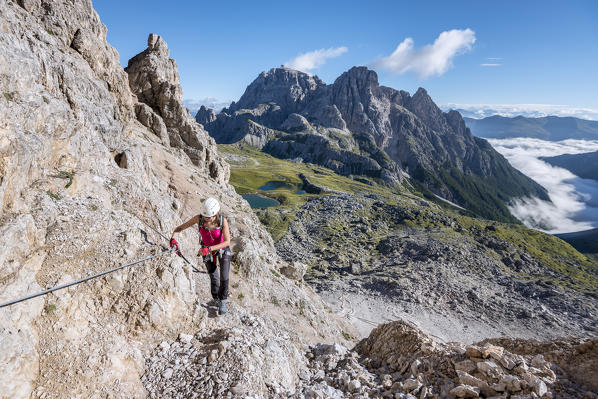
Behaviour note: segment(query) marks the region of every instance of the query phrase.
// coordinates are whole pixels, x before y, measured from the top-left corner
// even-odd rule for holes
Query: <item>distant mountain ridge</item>
[[[567,169],[577,176],[586,179],[591,179],[598,180],[598,151],[578,154],[567,154],[551,157],[542,157],[541,159],[555,166],[558,166]]]
[[[520,116],[510,118],[496,115],[480,119],[464,118],[466,124],[471,130],[474,135],[478,137],[497,139],[524,137],[535,138],[550,141],[559,141],[567,139],[575,139],[598,140],[598,121],[593,121],[570,117],[565,117],[549,116],[538,118],[531,118]]]
[[[400,183],[405,170],[422,188],[458,204],[481,216],[497,220],[516,221],[505,204],[514,197],[533,196],[548,200],[546,192],[542,187],[515,169],[484,140],[473,136],[458,111],[442,112],[422,87],[412,97],[408,92],[378,85],[377,73],[364,67],[354,67],[337,78],[333,84],[327,85],[317,77],[287,68],[276,68],[260,74],[247,88],[242,97],[218,114],[205,107],[199,109],[196,118],[217,142],[230,144],[243,140],[278,158],[301,158],[305,161],[322,165],[344,175],[360,175],[372,179],[381,179],[389,183]]]
[[[512,118],[518,116],[522,116],[528,118],[540,118],[549,116],[566,117],[572,117],[584,120],[598,121],[598,110],[596,109],[563,105],[535,104],[465,104],[448,103],[439,105],[446,113],[450,110],[456,110],[465,118],[481,119],[496,115]]]
[[[229,106],[232,103],[218,100],[217,98],[209,97],[202,99],[198,100],[192,99],[186,99],[183,101],[184,105],[189,111],[193,115],[195,115],[202,105],[208,108],[212,108],[214,111],[219,112],[224,108]]]

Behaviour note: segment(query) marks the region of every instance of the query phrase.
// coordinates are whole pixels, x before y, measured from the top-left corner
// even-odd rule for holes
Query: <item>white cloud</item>
[[[495,63],[484,63],[480,64],[481,66],[490,67],[495,67],[500,66],[503,64]]]
[[[598,109],[575,107],[564,105],[536,104],[464,104],[448,103],[440,106],[440,108],[446,111],[450,109],[458,110],[464,116],[479,119],[494,115],[498,115],[506,117],[512,117],[520,115],[527,117],[543,117],[551,115],[564,117],[568,116],[591,120],[598,120]]]
[[[298,55],[297,57],[284,63],[284,66],[290,68],[306,72],[319,68],[329,59],[337,57],[348,51],[348,47],[342,46],[341,47],[316,50]]]
[[[500,57],[488,57],[485,59],[490,60],[501,60],[504,58]]]
[[[439,76],[445,73],[452,65],[452,61],[455,56],[470,51],[474,42],[475,44],[475,32],[470,29],[463,30],[453,30],[442,32],[434,42],[419,49],[414,49],[414,42],[412,38],[407,38],[400,43],[396,49],[390,56],[374,61],[373,66],[383,68],[395,73],[401,74],[411,71],[417,73],[420,77],[424,79],[435,75]]]
[[[488,140],[496,150],[502,154],[513,166],[546,188],[552,203],[535,198],[522,198],[514,201],[509,208],[512,213],[530,227],[536,228],[551,233],[561,233],[585,230],[598,226],[598,182],[593,180],[581,179],[565,169],[552,166],[538,157],[590,152],[598,150],[598,141],[578,140],[566,140],[558,142],[552,142],[529,138],[515,138],[513,139],[492,139]]]

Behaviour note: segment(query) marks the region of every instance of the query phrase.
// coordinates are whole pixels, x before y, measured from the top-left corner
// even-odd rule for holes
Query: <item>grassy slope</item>
[[[313,183],[319,186],[325,186],[331,190],[352,193],[370,192],[380,195],[392,203],[394,196],[386,187],[372,186],[338,175],[326,168],[311,164],[295,163],[279,159],[266,154],[247,144],[240,143],[232,145],[219,145],[219,151],[248,158],[242,161],[229,161],[231,168],[231,175],[230,182],[239,194],[257,193],[277,200],[282,204],[275,210],[257,210],[258,215],[276,242],[285,233],[290,221],[294,219],[295,214],[294,210],[300,207],[313,194],[298,194],[294,192],[302,188],[302,182],[298,174],[303,173]],[[282,188],[270,191],[262,191],[258,188],[270,181],[283,181],[293,188],[289,189]]]
[[[414,217],[405,219],[402,223],[405,227],[415,227],[423,230],[442,229],[447,234],[466,234],[473,237],[482,231],[488,237],[509,243],[537,259],[546,267],[559,272],[567,277],[564,281],[551,281],[555,284],[568,286],[582,291],[598,292],[598,260],[592,256],[588,257],[580,253],[567,243],[557,237],[518,225],[473,218],[462,212],[439,201],[433,208],[421,206],[422,196],[415,187],[396,188],[380,185],[367,185],[336,174],[325,168],[310,164],[299,164],[274,158],[248,145],[218,145],[221,152],[245,157],[243,161],[231,162],[231,183],[240,194],[257,193],[276,199],[281,202],[280,206],[263,210],[257,210],[258,215],[276,241],[284,235],[298,208],[309,198],[316,195],[294,193],[301,188],[301,180],[297,175],[302,172],[315,184],[325,186],[333,190],[354,194],[375,194],[388,204],[414,211]],[[273,180],[282,180],[294,188],[260,192],[259,187]],[[534,279],[542,279],[542,276],[522,276]],[[451,220],[451,226],[447,226],[446,220]],[[343,230],[343,226],[330,226]],[[438,218],[439,212],[443,217]]]

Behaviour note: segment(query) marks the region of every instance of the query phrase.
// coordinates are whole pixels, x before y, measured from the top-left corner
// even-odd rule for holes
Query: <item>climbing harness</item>
[[[171,247],[155,255],[150,256],[133,262],[128,264],[122,265],[112,269],[90,276],[68,283],[51,288],[43,291],[20,298],[7,302],[0,304],[0,308],[1,308],[31,299],[62,289],[85,282],[89,280],[97,278],[116,271],[121,270],[126,268],[158,257],[168,253],[172,252]]]
[[[223,233],[222,230],[224,216],[221,213],[219,216],[219,222],[218,227],[214,228],[208,228],[204,226],[204,217],[200,214],[199,216],[201,223],[198,223],[198,227],[200,246],[202,247],[206,246],[203,241],[203,238],[201,232],[201,228],[207,231],[211,239],[215,242],[215,238],[211,231],[220,230],[221,238]],[[214,256],[220,256],[220,257],[224,254],[225,250],[224,248],[216,251],[210,251],[207,255],[203,256],[204,263],[209,262],[215,262]],[[218,253],[218,255],[215,254]]]

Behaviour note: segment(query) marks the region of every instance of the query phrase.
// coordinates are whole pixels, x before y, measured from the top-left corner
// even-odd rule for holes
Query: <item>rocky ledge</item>
[[[598,398],[594,392],[598,387],[598,339],[588,340],[567,339],[544,342],[506,339],[499,342],[484,341],[467,346],[461,343],[442,343],[404,322],[399,321],[381,325],[351,350],[339,344],[318,344],[305,349],[304,354],[307,361],[303,369],[290,370],[280,363],[270,364],[268,360],[276,360],[276,353],[285,345],[282,337],[267,340],[255,333],[263,322],[260,318],[244,316],[238,328],[216,334],[181,335],[176,342],[163,342],[146,361],[147,371],[142,380],[151,397],[195,398],[210,397],[235,398],[252,397],[252,366],[273,371],[272,380],[266,382],[270,398],[385,398],[404,399],[447,398]],[[283,375],[298,373],[297,384],[294,388],[285,387]]]

